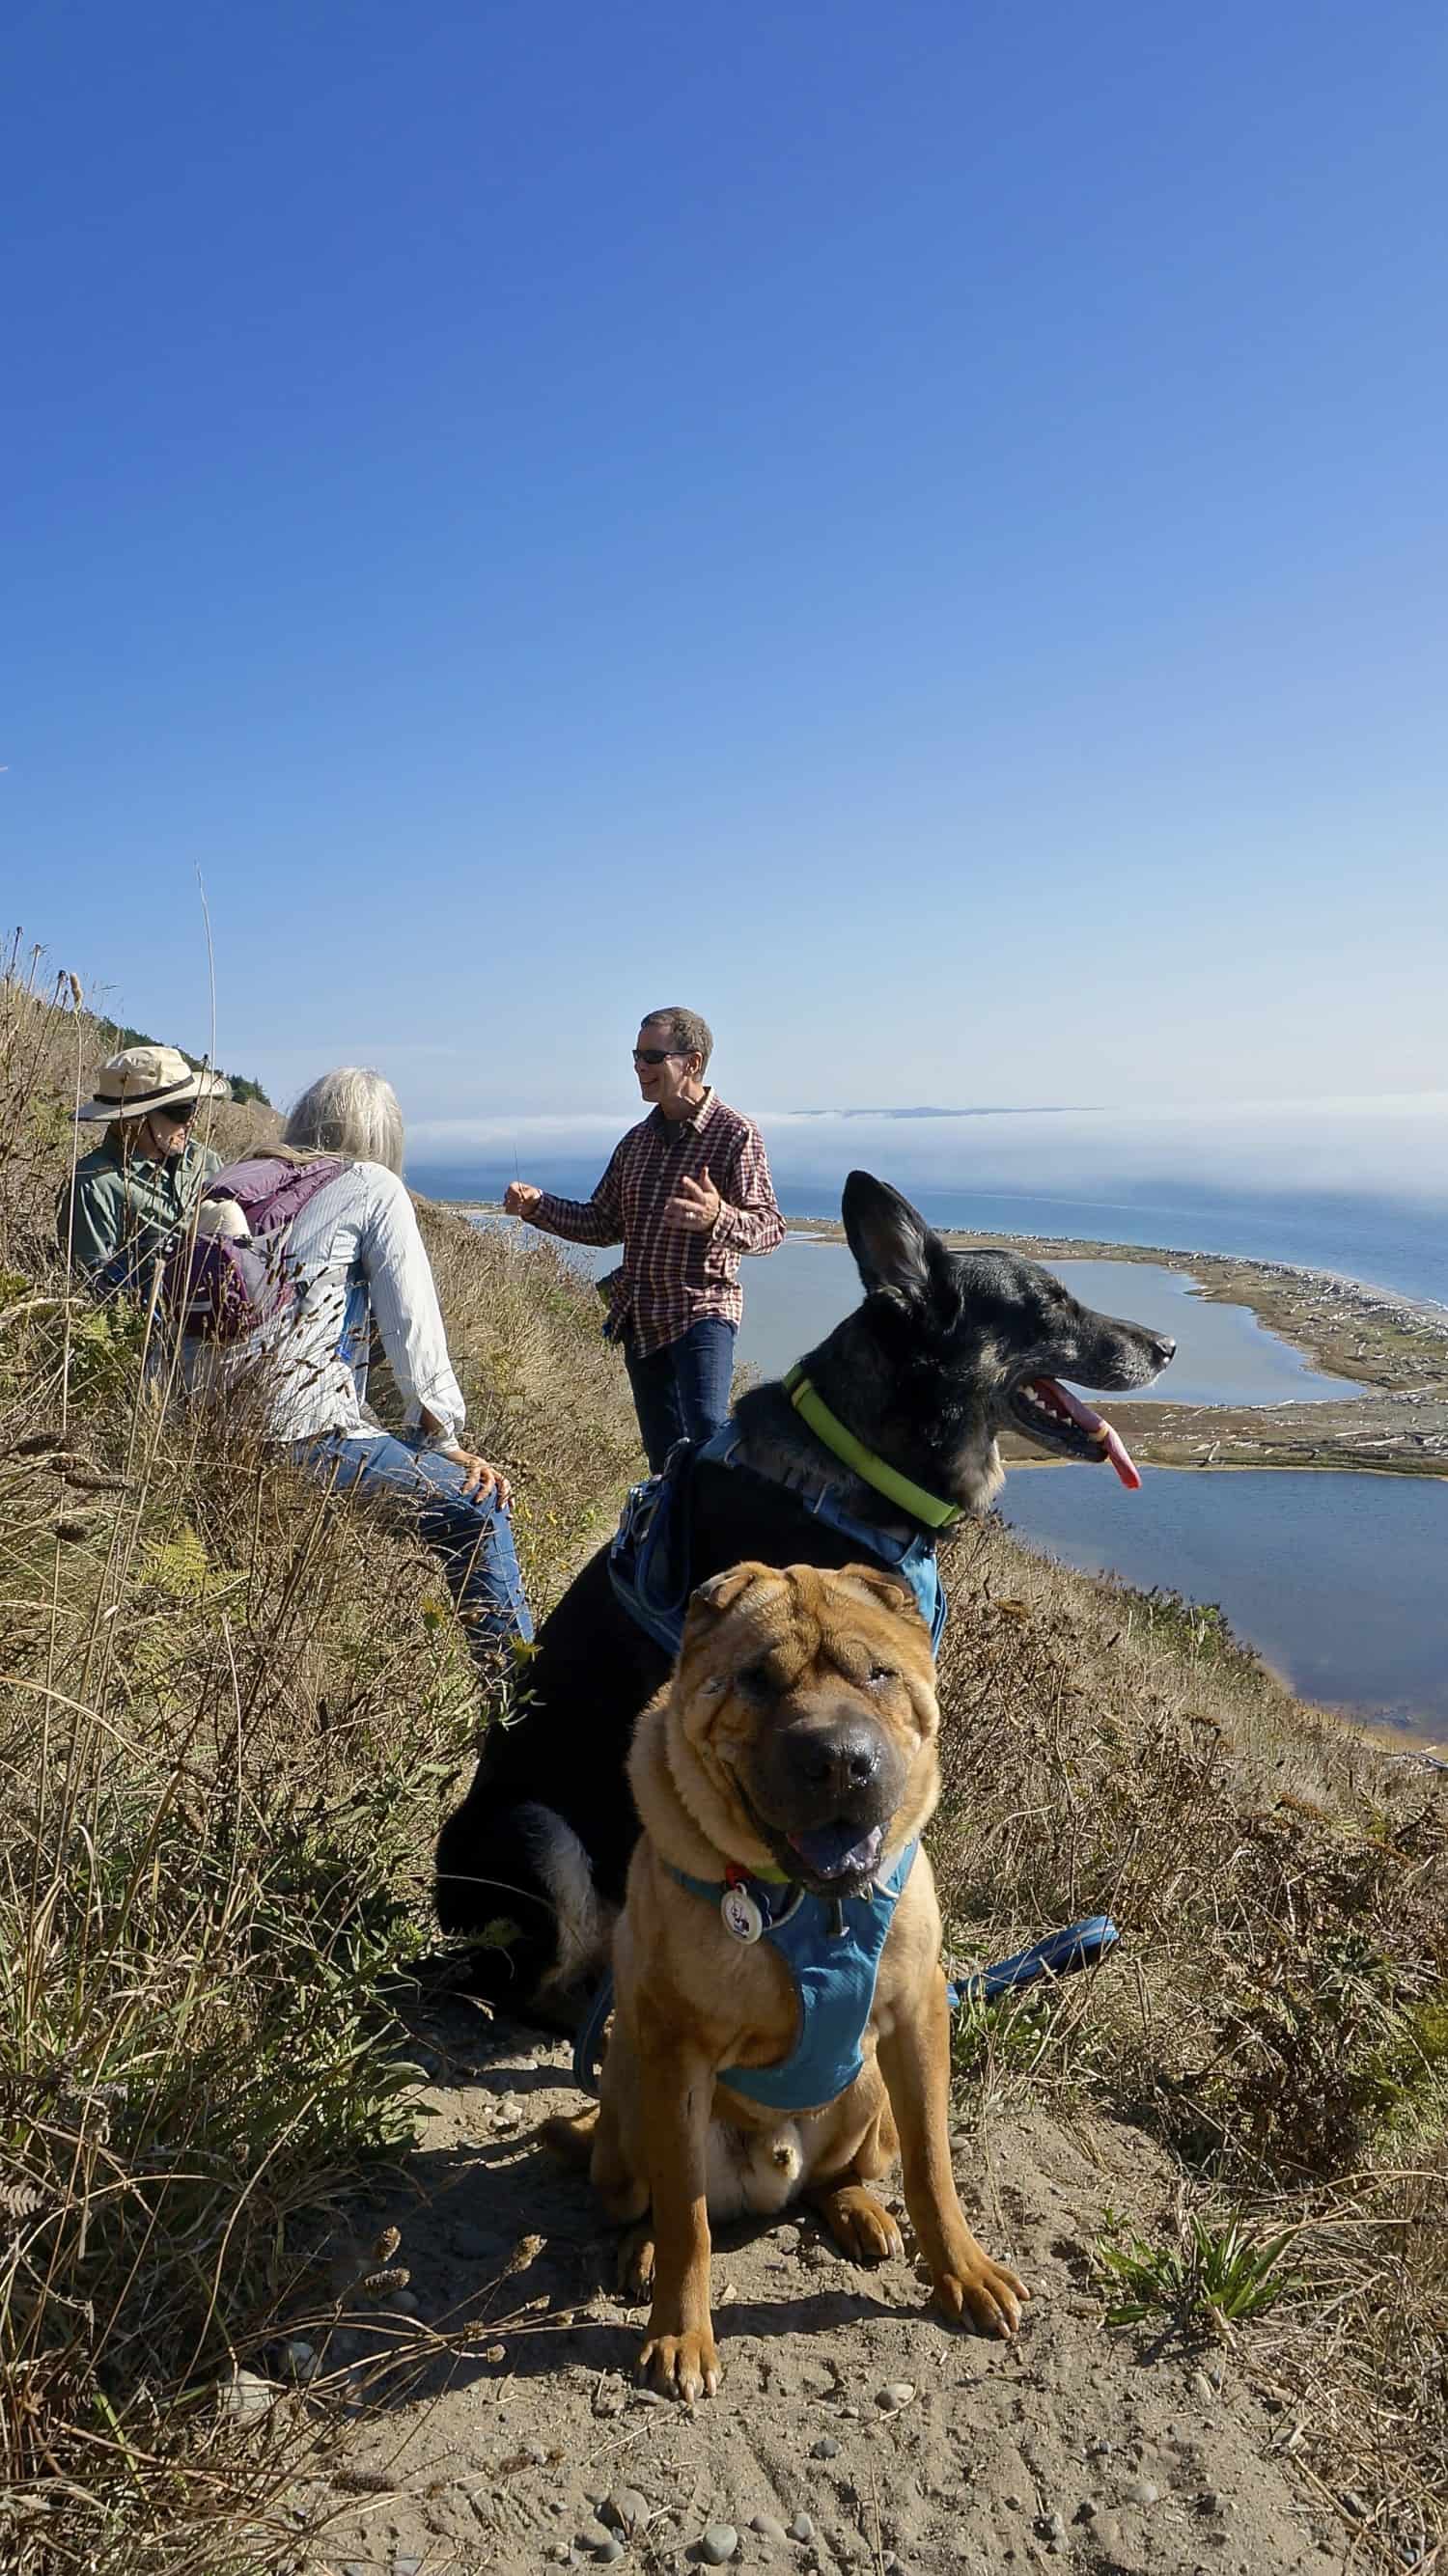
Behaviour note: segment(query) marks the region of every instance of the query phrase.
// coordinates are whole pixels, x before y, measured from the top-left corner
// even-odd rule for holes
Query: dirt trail
[[[402,2191],[374,2215],[402,2230],[403,2311],[446,2331],[484,2315],[500,2328],[359,2413],[330,2466],[294,2500],[327,2527],[322,2562],[341,2576],[456,2576],[561,2565],[680,2570],[701,2564],[705,2531],[722,2523],[738,2533],[735,2567],[929,2576],[944,2570],[1194,2571],[1257,2576],[1346,2565],[1345,2534],[1285,2455],[1291,2419],[1247,2386],[1235,2354],[1105,2333],[1086,2283],[1088,2249],[1109,2207],[1147,2230],[1167,2219],[1172,2193],[1166,2163],[1137,2131],[1104,2123],[1068,2129],[1041,2113],[955,2138],[964,2201],[985,2242],[1030,2280],[1037,2295],[1019,2344],[1007,2349],[938,2324],[908,2264],[871,2273],[846,2265],[805,2218],[723,2233],[715,2248],[714,2291],[726,2376],[721,2396],[691,2412],[637,2390],[631,2372],[643,2318],[612,2295],[612,2246],[583,2183],[532,2143],[530,2131],[550,2111],[578,2108],[564,2045],[486,2021],[455,2000],[435,2008],[418,2034],[430,2119]],[[644,2526],[611,2539],[596,2509],[629,2490]],[[325,2361],[364,2363],[369,2338],[353,2332]],[[543,2240],[510,2278],[499,2278],[522,2238]],[[894,2406],[882,2393],[903,2382],[916,2393]]]

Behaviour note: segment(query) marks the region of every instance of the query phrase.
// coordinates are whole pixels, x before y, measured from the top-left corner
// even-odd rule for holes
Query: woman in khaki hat
[[[58,1205],[57,1221],[60,1246],[74,1264],[91,1274],[97,1287],[149,1295],[155,1265],[206,1183],[222,1167],[219,1154],[190,1137],[190,1122],[201,1099],[230,1097],[221,1077],[194,1070],[176,1048],[148,1043],[128,1048],[107,1061],[96,1080],[95,1095],[77,1112],[81,1122],[107,1122],[102,1142],[78,1162]]]

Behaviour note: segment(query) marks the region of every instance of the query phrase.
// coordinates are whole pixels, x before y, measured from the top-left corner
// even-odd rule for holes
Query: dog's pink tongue
[[[866,1830],[844,1820],[788,1837],[793,1847],[817,1875],[826,1879],[873,1869],[878,1861],[883,1841],[883,1827],[878,1825]]]
[[[1121,1482],[1130,1490],[1140,1490],[1142,1478],[1125,1445],[1112,1424],[1103,1421],[1102,1428],[1105,1435],[1106,1454]]]
[[[1124,1443],[1113,1426],[1058,1381],[1052,1381],[1055,1392],[1073,1421],[1097,1440],[1120,1480],[1130,1490],[1140,1490],[1142,1479]]]

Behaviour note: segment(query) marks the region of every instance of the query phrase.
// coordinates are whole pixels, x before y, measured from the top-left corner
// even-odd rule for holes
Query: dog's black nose
[[[877,1731],[863,1724],[847,1724],[827,1732],[815,1731],[800,1735],[789,1747],[790,1766],[799,1784],[811,1790],[829,1789],[833,1794],[846,1795],[868,1787],[880,1765],[882,1744]]]
[[[1152,1336],[1152,1349],[1159,1367],[1164,1368],[1173,1358],[1177,1345],[1175,1339],[1163,1336]]]

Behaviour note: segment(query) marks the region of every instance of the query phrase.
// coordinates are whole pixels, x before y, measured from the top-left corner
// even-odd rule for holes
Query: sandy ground
[[[580,2107],[564,2044],[486,2021],[464,2001],[434,2006],[416,2035],[428,2116],[423,2143],[391,2198],[352,2216],[359,2265],[377,2230],[397,2226],[409,2285],[381,2294],[375,2327],[348,2327],[318,2358],[352,2375],[356,2405],[324,2467],[292,2499],[316,2538],[310,2563],[349,2576],[431,2576],[564,2565],[670,2570],[720,2563],[764,2570],[926,2576],[945,2570],[1208,2571],[1254,2576],[1351,2565],[1348,2530],[1292,2463],[1292,2414],[1261,2380],[1260,2344],[1190,2343],[1154,2330],[1108,2331],[1088,2278],[1089,2249],[1109,2210],[1145,2231],[1169,2229],[1173,2187],[1167,2162],[1139,2131],[1095,2120],[1070,2126],[1041,2111],[954,2136],[963,2200],[987,2247],[1019,2269],[1036,2293],[1023,2334],[1011,2347],[952,2331],[936,2320],[908,2261],[871,2273],[843,2262],[804,2213],[723,2233],[714,2247],[714,2298],[726,2375],[720,2396],[688,2411],[633,2384],[644,2315],[613,2294],[614,2248],[582,2178],[555,2164],[530,2135],[543,2116]],[[375,2385],[388,2339],[470,2326],[474,2337]]]

